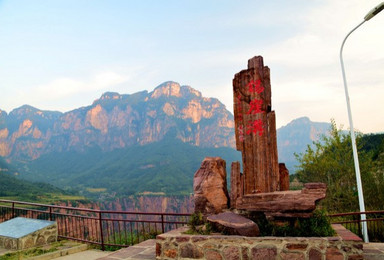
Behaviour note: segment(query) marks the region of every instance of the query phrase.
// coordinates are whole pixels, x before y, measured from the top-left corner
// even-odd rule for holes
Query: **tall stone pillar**
[[[262,56],[256,56],[248,61],[248,69],[240,72],[236,74],[233,80],[234,106],[236,145],[238,150],[242,152],[243,168],[242,182],[243,188],[243,196],[259,193],[280,191],[280,178],[278,161],[275,120],[275,113],[271,109],[271,95],[270,72],[269,68],[264,66]]]

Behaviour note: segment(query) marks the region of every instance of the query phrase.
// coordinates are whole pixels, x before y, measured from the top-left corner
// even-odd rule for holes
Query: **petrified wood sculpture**
[[[248,69],[237,73],[233,81],[235,128],[237,150],[242,152],[243,174],[240,173],[241,166],[239,162],[232,163],[231,176],[231,188],[230,201],[231,207],[237,209],[263,212],[268,217],[309,217],[316,206],[316,202],[325,198],[326,184],[307,184],[302,191],[289,191],[289,180],[288,171],[283,163],[279,165],[278,160],[275,119],[275,114],[272,110],[271,97],[270,70],[264,65],[262,56],[258,56],[248,60]]]
[[[269,68],[263,65],[263,59],[260,55],[248,61],[248,69],[237,73],[233,81],[234,105],[235,126],[236,142],[237,150],[241,151],[243,163],[244,192],[245,195],[263,192],[271,192],[280,190],[278,159],[276,138],[275,115],[274,111],[271,111],[271,96],[270,73]]]

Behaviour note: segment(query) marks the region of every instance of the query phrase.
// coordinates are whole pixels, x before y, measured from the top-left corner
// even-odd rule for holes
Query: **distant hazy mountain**
[[[291,173],[295,173],[295,166],[297,162],[295,158],[294,153],[300,154],[306,151],[307,145],[314,143],[312,142],[319,140],[320,135],[325,135],[329,132],[331,125],[330,123],[317,122],[313,122],[307,117],[303,117],[294,120],[285,126],[282,127],[277,130],[277,141],[279,157],[279,162],[284,162]]]

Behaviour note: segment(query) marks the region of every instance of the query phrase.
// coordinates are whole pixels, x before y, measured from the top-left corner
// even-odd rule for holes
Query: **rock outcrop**
[[[232,212],[224,212],[215,215],[207,216],[207,220],[215,226],[215,230],[217,230],[223,233],[230,235],[238,235],[242,236],[255,237],[260,235],[260,231],[257,224],[251,220],[242,216]]]
[[[195,212],[199,212],[204,215],[217,214],[228,208],[229,198],[227,189],[226,174],[226,162],[222,159],[218,157],[206,157],[203,161],[199,170],[195,173],[193,186],[194,192]]]

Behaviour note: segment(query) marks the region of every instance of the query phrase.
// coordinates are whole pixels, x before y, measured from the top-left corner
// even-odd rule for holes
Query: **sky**
[[[8,112],[27,103],[39,109],[66,112],[80,107],[89,105],[107,91],[129,94],[144,90],[151,91],[163,82],[171,80],[198,89],[204,96],[217,98],[233,113],[232,81],[234,74],[246,68],[248,59],[261,54],[264,58],[264,64],[271,69],[272,98],[272,109],[276,111],[277,128],[305,115],[315,122],[329,122],[334,119],[337,125],[349,129],[347,109],[339,57],[341,44],[347,33],[360,23],[368,12],[382,1],[378,0],[249,0],[236,1],[224,0],[144,0],[140,1],[126,0],[0,0],[0,109]],[[355,129],[365,133],[384,132],[384,69],[384,10],[356,30],[347,40],[343,54]]]

